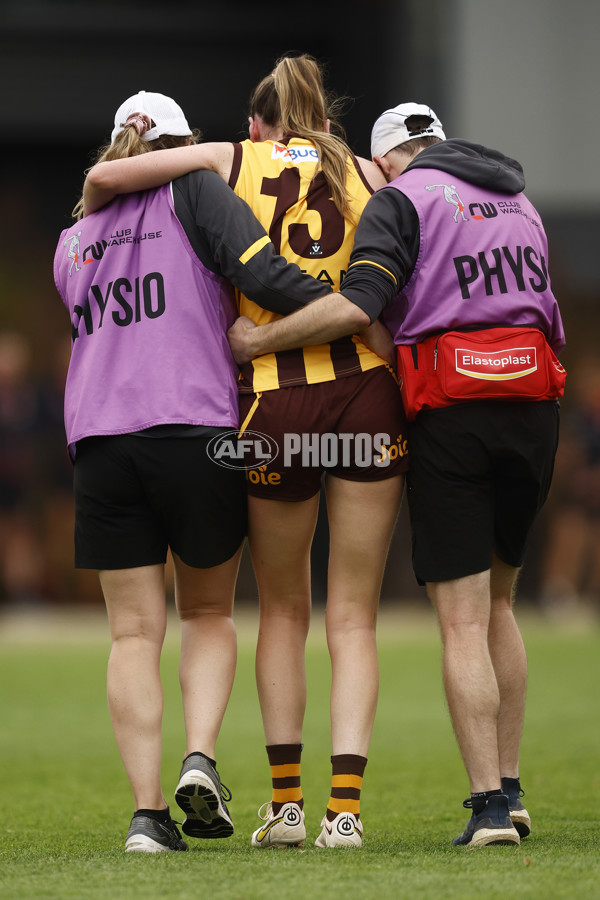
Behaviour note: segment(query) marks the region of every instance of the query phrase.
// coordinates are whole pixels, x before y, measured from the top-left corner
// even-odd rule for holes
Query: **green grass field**
[[[257,825],[256,810],[270,795],[270,783],[253,674],[253,649],[257,624],[252,611],[240,617],[240,653],[236,682],[218,748],[218,770],[234,795],[230,808],[237,830],[230,840],[191,842],[189,854],[124,854],[123,844],[132,810],[130,792],[113,739],[105,698],[105,667],[109,646],[106,622],[92,613],[80,628],[43,621],[41,626],[14,628],[0,622],[0,897],[6,900],[21,898],[181,898],[237,900],[340,897],[362,898],[531,898],[537,900],[600,898],[600,665],[600,631],[597,624],[578,628],[560,627],[526,614],[522,622],[530,663],[529,694],[521,773],[534,831],[518,848],[500,846],[471,851],[451,846],[469,814],[460,805],[469,790],[446,712],[441,685],[439,639],[433,619],[383,611],[380,621],[381,693],[360,809],[366,835],[362,851],[317,851],[313,845],[329,793],[328,661],[321,618],[315,617],[308,650],[309,694],[304,740],[303,781],[308,837],[305,851],[261,851],[250,848],[249,836]],[[163,774],[166,794],[171,799],[184,749],[177,672],[177,622],[170,624],[163,659],[165,698]]]

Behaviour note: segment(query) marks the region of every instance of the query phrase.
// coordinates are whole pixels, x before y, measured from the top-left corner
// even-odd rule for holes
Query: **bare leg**
[[[330,549],[326,619],[327,637],[332,667],[331,711],[333,754],[354,754],[367,757],[378,697],[378,665],[376,639],[376,623],[381,586],[389,545],[399,509],[404,483],[403,475],[379,482],[363,484],[328,476],[326,489],[330,535]]]
[[[491,572],[491,612],[488,636],[488,644],[499,690],[500,702],[498,721],[498,737],[500,772],[503,777],[518,778],[519,752],[524,716],[527,680],[527,664],[525,648],[512,608],[514,588],[519,570],[505,564],[495,556]]]
[[[490,619],[490,570],[455,580],[427,584],[427,590],[438,613],[443,643],[443,679],[451,719],[470,783],[471,792],[476,793],[498,789],[500,785],[500,768],[498,744],[498,720],[500,709],[500,695],[488,646],[488,631]]]
[[[180,678],[186,734],[186,756],[193,751],[201,751],[211,758],[215,758],[215,746],[231,691],[235,673],[237,654],[236,632],[233,617],[234,593],[241,553],[241,546],[234,556],[223,564],[203,569],[187,566],[174,553],[175,594],[182,632],[181,639]]]
[[[267,745],[300,743],[306,702],[305,646],[310,620],[311,601],[310,586],[310,549],[318,515],[319,493],[312,498],[296,503],[249,497],[249,544],[260,597],[260,619],[256,658],[256,676],[266,741]]]
[[[164,569],[161,565],[101,571],[99,576],[107,608],[112,641],[112,646],[108,664],[107,687],[108,703],[117,745],[133,791],[135,809],[161,809],[167,806],[162,791],[160,780],[161,752],[161,731],[163,699],[160,677],[160,656],[166,628]]]

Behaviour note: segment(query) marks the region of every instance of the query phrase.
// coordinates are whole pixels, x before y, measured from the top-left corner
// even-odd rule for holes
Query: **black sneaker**
[[[143,814],[133,816],[130,825],[126,840],[125,848],[126,852],[143,852],[188,851],[188,846],[182,839],[175,822],[169,818],[168,822],[162,822]]]
[[[524,796],[524,792],[521,788],[518,779],[510,779],[502,778],[502,792],[507,795],[510,815],[513,824],[518,832],[521,839],[528,836],[531,831],[531,820],[527,810],[522,803],[520,798]]]
[[[520,844],[520,836],[512,823],[508,807],[508,798],[503,794],[490,796],[485,807],[478,815],[473,814],[469,820],[463,834],[453,840],[454,845],[466,845],[470,848],[492,844]],[[472,809],[472,802],[470,798],[463,802],[463,807]]]
[[[186,835],[199,838],[224,838],[233,835],[234,828],[225,801],[231,800],[231,793],[227,787],[222,785],[217,771],[205,757],[198,753],[192,753],[184,760],[180,776],[180,780],[175,793],[176,802],[187,815],[181,828]]]

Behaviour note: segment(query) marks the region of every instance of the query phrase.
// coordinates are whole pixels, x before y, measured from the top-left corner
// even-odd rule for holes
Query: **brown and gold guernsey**
[[[249,204],[269,235],[278,253],[335,291],[340,289],[351,251],[358,219],[372,192],[353,156],[349,160],[346,186],[352,212],[351,221],[340,215],[331,198],[329,188],[321,171],[313,178],[318,161],[317,149],[310,142],[295,135],[288,135],[283,141],[255,142],[247,140],[234,145],[234,160],[229,183],[236,193]],[[243,366],[240,378],[240,391],[245,394],[292,386],[323,382],[369,370],[385,363],[355,335],[326,344],[264,355]],[[279,315],[263,309],[243,295],[238,294],[239,311],[259,325],[278,319]]]

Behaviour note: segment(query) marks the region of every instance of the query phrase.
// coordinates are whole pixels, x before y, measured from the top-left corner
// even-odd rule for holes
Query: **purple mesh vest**
[[[429,168],[415,168],[403,174],[387,185],[404,193],[416,208],[420,225],[420,250],[412,277],[383,315],[397,344],[412,344],[435,332],[456,329],[469,325],[524,325],[540,327],[556,354],[564,347],[564,332],[557,303],[551,289],[547,265],[547,239],[538,213],[523,193],[508,195],[494,192],[463,181],[443,171]]]
[[[176,423],[234,427],[238,425],[237,369],[225,335],[235,316],[233,292],[228,282],[208,270],[196,256],[174,211],[170,184],[156,190],[118,197],[103,209],[79,221],[61,234],[54,260],[55,283],[71,317],[72,349],[65,391],[65,426],[70,453],[74,458],[75,442],[87,436],[129,433],[159,424]]]

